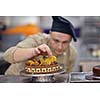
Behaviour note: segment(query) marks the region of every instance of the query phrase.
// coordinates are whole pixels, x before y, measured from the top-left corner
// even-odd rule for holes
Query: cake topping
[[[54,56],[52,56],[48,58],[40,58],[39,60],[33,59],[34,60],[29,60],[26,64],[30,66],[35,65],[40,65],[38,66],[43,65],[49,65],[55,62],[56,62],[56,57]]]

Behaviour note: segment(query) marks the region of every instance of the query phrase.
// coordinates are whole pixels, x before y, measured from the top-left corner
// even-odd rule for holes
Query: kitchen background
[[[78,52],[78,56],[77,61],[75,66],[75,70],[78,71],[83,72],[87,72],[91,71],[93,66],[98,65],[100,65],[100,17],[98,16],[63,16],[72,22],[75,28],[76,33],[78,40],[76,43],[72,41],[73,46],[74,45]],[[3,58],[2,59],[3,52],[9,48],[10,47],[15,45],[20,41],[22,40],[29,35],[38,33],[39,32],[44,32],[48,34],[51,26],[52,20],[53,19],[49,16],[0,16],[0,62],[2,62]]]

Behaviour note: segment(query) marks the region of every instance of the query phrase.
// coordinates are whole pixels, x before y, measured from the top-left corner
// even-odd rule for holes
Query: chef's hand
[[[46,44],[43,44],[39,46],[34,49],[37,56],[39,55],[48,56],[52,56],[52,53],[50,49]]]

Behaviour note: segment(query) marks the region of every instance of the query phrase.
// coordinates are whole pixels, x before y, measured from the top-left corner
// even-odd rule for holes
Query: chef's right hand
[[[52,56],[52,53],[49,47],[47,46],[49,45],[43,44],[39,46],[35,48],[34,49],[37,57],[39,55],[48,56]]]

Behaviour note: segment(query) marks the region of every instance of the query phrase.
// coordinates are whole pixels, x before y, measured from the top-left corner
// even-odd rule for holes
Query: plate
[[[56,82],[57,81],[55,77],[53,77],[64,73],[66,72],[63,70],[62,71],[54,73],[46,74],[31,74],[24,72],[26,71],[21,71],[21,75],[26,76],[32,77],[32,81],[35,82],[42,82],[40,83],[44,82],[42,83],[47,82]]]
[[[62,74],[66,72],[63,70],[55,73],[43,74],[31,74],[24,71],[26,70],[24,70],[20,72],[21,75],[28,76],[38,76],[36,77],[41,76],[51,76],[54,75],[52,76]]]
[[[92,75],[87,75],[84,77],[88,80],[100,80],[100,77],[94,76],[91,74]]]

